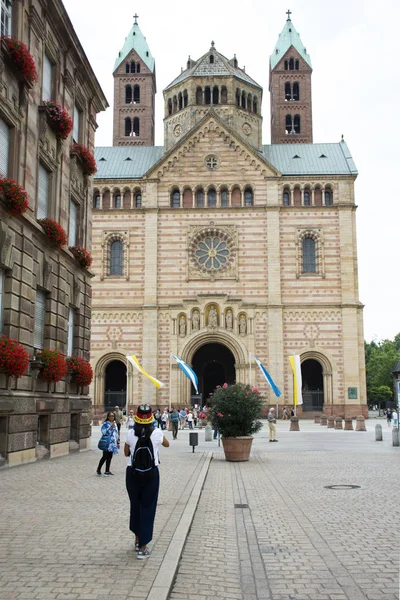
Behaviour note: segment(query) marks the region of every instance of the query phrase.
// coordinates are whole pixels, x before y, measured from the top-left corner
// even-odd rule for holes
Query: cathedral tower
[[[270,75],[269,88],[271,95],[271,144],[294,143],[313,143],[312,126],[311,77],[312,73],[311,60],[290,18],[290,12],[288,9],[286,23],[270,58]]]
[[[125,43],[116,60],[113,73],[114,79],[114,105],[113,146],[154,146],[155,95],[156,91],[155,62],[145,38],[142,33],[137,22],[138,15],[135,14],[133,26],[126,39]]]

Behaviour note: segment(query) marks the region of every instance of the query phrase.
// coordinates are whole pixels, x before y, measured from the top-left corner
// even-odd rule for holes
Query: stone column
[[[302,188],[300,189],[301,195],[301,205],[304,206],[304,188]]]
[[[315,204],[315,191],[313,187],[311,190],[311,205],[314,206]]]
[[[292,187],[290,190],[290,205],[293,206],[294,204],[294,191]]]
[[[103,207],[103,192],[99,192],[100,202],[100,209],[104,208]]]

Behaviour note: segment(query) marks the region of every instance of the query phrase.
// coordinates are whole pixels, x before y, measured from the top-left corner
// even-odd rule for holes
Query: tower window
[[[130,67],[129,63],[126,63],[126,73],[129,73],[130,71]]]
[[[288,135],[292,134],[292,116],[290,115],[286,115],[285,120],[285,131],[286,135]]]
[[[285,85],[285,101],[290,101],[291,99],[291,84],[288,82],[286,82]]]
[[[126,119],[125,117],[125,136],[130,136],[131,134],[132,127],[131,120],[128,116]]]
[[[179,208],[180,206],[180,194],[179,190],[176,189],[171,192],[171,207],[174,208]]]
[[[133,89],[133,102],[136,103],[140,103],[140,87],[139,85],[135,85]]]
[[[210,55],[209,60],[210,64],[214,64],[214,56],[212,55]]]
[[[219,90],[218,86],[214,86],[213,91],[213,104],[218,104],[219,102]]]
[[[296,60],[295,63],[295,70],[299,70],[299,60]]]
[[[136,64],[133,60],[131,63],[131,73],[135,73],[136,71]]]
[[[245,189],[244,196],[244,204],[246,207],[253,206],[253,192],[251,188],[249,187]]]
[[[210,105],[211,103],[211,91],[209,86],[205,87],[205,103],[206,105]]]
[[[287,70],[288,70],[289,66],[288,60],[285,60],[284,65],[284,69]]]
[[[294,101],[298,101],[300,100],[299,89],[299,83],[295,82],[293,85],[293,99]]]
[[[183,100],[182,93],[179,93],[178,97],[178,101],[179,109],[180,111],[183,107]]]
[[[258,102],[256,97],[254,97],[253,100],[253,111],[256,115],[258,111]]]
[[[251,94],[248,94],[247,99],[247,109],[250,113],[251,109],[252,102],[252,98]]]
[[[289,190],[285,189],[283,193],[283,205],[286,206],[290,206],[290,194]]]
[[[304,238],[302,243],[303,257],[303,273],[316,273],[316,245],[314,239],[310,238]]]
[[[136,72],[139,73],[140,73],[140,63],[136,63]]]
[[[201,188],[197,190],[196,195],[196,206],[199,207],[203,207],[204,205],[204,192],[202,188]]]
[[[116,240],[111,243],[110,250],[110,275],[123,275],[123,244],[120,240]]]
[[[227,89],[224,85],[221,89],[221,104],[227,104]]]
[[[236,91],[236,104],[239,108],[240,106],[240,92],[238,88]]]
[[[310,201],[310,192],[307,188],[304,192],[304,205],[306,206],[310,206],[311,202]]]
[[[125,103],[127,104],[131,104],[132,102],[132,89],[130,85],[126,85],[125,88]]]
[[[209,207],[215,207],[216,205],[216,193],[215,189],[212,188],[208,190],[207,199],[208,208]]]
[[[300,115],[295,115],[294,118],[294,132],[295,134],[299,134],[300,132]]]
[[[133,119],[133,136],[134,136],[138,137],[140,134],[140,124],[138,116]]]
[[[188,94],[186,89],[185,91],[184,89],[183,98],[184,107],[187,107],[188,105]]]
[[[168,101],[168,114],[171,115],[172,113],[172,101],[170,98]]]
[[[175,95],[173,98],[173,113],[176,113],[178,109],[177,106],[178,108],[177,98]]]
[[[202,89],[201,87],[197,87],[196,92],[196,104],[198,105],[202,105],[203,103],[203,94]]]
[[[294,70],[295,67],[293,66],[295,65],[294,60],[293,58],[290,58],[289,63],[289,70]]]
[[[241,107],[244,109],[246,109],[246,95],[244,91],[242,91],[241,100]]]

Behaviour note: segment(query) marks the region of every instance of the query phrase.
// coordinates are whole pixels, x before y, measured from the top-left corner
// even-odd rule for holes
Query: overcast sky
[[[400,0],[337,0],[331,3],[324,0],[246,0],[214,0],[210,2],[166,2],[162,0],[84,0],[64,0],[65,6],[110,105],[109,109],[98,117],[99,128],[96,135],[96,145],[112,145],[113,64],[132,25],[135,10],[139,16],[138,22],[156,62],[157,85],[156,108],[156,145],[163,145],[163,90],[184,68],[189,54],[194,60],[207,52],[213,39],[216,49],[229,58],[236,54],[241,67],[264,88],[263,113],[263,144],[270,143],[268,78],[269,58],[285,22],[287,8],[292,11],[292,21],[311,57],[313,68],[313,120],[314,142],[338,142],[343,134],[360,173],[356,182],[357,226],[359,265],[360,300],[364,305],[364,331],[366,340],[392,338],[400,331],[400,283],[399,266],[400,193],[398,188],[400,127],[399,106],[400,91],[398,35],[397,28],[400,16]]]

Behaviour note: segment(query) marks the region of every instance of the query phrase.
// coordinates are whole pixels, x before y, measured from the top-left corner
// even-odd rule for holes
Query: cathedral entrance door
[[[303,412],[310,411],[323,411],[324,396],[323,373],[322,365],[316,360],[312,359],[308,359],[301,363],[302,380]]]
[[[126,406],[126,364],[119,360],[114,360],[107,364],[105,371],[105,390],[104,405],[106,412],[118,406],[122,409]]]
[[[204,404],[211,394],[219,384],[221,387],[224,383],[233,384],[236,378],[235,365],[235,360],[233,354],[227,347],[222,344],[216,343],[210,343],[203,346],[197,350],[193,357],[192,366],[198,376],[199,382],[199,392],[202,396]]]

